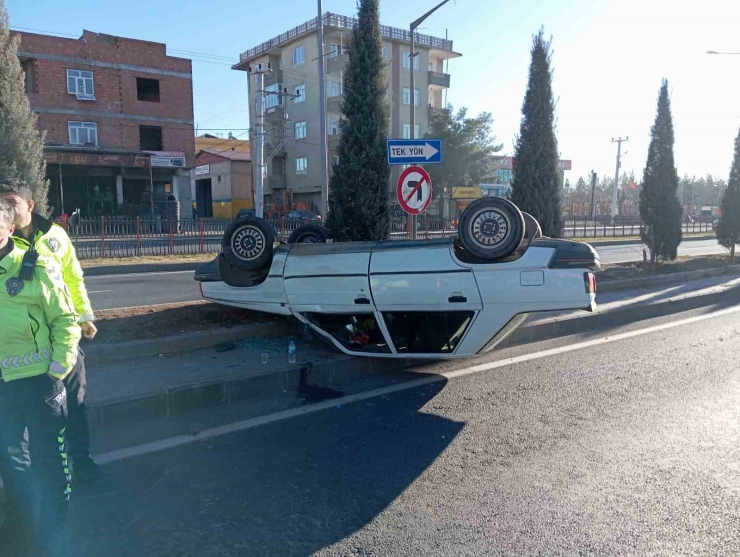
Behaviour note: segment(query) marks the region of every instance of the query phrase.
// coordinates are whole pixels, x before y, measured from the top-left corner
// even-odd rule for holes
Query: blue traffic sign
[[[442,162],[442,145],[440,139],[387,139],[387,157],[389,165],[428,164],[437,164]]]

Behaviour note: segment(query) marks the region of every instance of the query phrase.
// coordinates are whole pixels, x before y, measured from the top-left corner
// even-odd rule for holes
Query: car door
[[[285,292],[293,314],[342,351],[349,354],[372,354],[377,355],[392,354],[384,331],[378,320],[370,291],[368,275],[370,252],[348,253],[328,253],[325,245],[306,245],[293,246],[286,264],[284,274]]]
[[[370,263],[370,286],[374,302],[392,341],[395,352],[413,357],[453,355],[482,308],[481,298],[472,270],[461,267],[451,257],[449,245],[432,248],[395,249],[373,252]]]

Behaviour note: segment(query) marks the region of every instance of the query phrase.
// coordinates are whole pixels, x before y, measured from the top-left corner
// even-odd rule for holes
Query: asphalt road
[[[132,275],[116,275],[87,277],[86,281],[94,308],[97,310],[189,301],[201,299],[198,287],[193,280],[193,273],[186,271],[173,273],[144,273]],[[635,245],[605,246],[598,249],[603,263],[615,263],[642,260],[641,245]],[[684,242],[679,249],[679,255],[705,255],[724,252],[723,248],[717,245],[716,239]]]
[[[737,355],[740,344],[740,311],[681,325],[680,314],[628,339],[615,336],[575,350],[573,343],[584,339],[567,339],[505,351],[457,366],[477,366],[517,355],[524,358],[488,371],[469,367],[449,379],[274,422],[195,444],[105,465],[99,482],[77,492],[68,529],[76,557],[119,556],[317,556],[644,555],[740,555],[740,371]],[[449,362],[425,370],[434,373],[452,370]],[[646,328],[644,322],[622,330]]]

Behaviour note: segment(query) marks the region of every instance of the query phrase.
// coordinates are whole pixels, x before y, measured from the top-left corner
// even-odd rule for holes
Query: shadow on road
[[[465,425],[418,411],[444,388],[443,380],[428,386],[272,424],[217,439],[106,466],[103,477],[76,497],[70,530],[75,540],[75,557],[156,556],[273,556],[306,555],[335,543],[366,525],[409,487],[452,441]]]

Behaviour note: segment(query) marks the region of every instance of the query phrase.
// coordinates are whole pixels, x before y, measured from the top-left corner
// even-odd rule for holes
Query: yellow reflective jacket
[[[49,373],[62,380],[73,367],[76,361],[81,333],[71,297],[62,279],[60,270],[54,262],[40,256],[35,266],[33,280],[24,281],[18,277],[25,251],[13,245],[11,252],[0,260],[0,371],[5,382]]]
[[[93,310],[85,287],[82,269],[71,241],[65,230],[60,226],[34,213],[32,217],[33,235],[34,246],[40,255],[53,260],[61,267],[62,275],[72,297],[75,309],[79,316],[80,322],[94,321]],[[24,251],[30,250],[30,242],[17,233],[13,237],[16,247]]]

